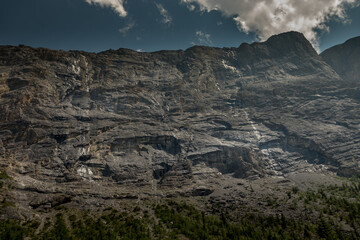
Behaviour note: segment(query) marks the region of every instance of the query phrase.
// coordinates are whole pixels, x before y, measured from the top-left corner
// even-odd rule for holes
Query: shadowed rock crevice
[[[115,139],[111,145],[111,152],[125,152],[140,151],[145,145],[149,145],[158,150],[164,151],[170,154],[175,155],[181,153],[181,147],[179,143],[178,139],[172,136],[143,136],[145,137],[123,138],[119,138]]]
[[[253,151],[251,149],[234,147],[219,147],[221,148],[216,148],[207,152],[199,154],[192,154],[187,157],[192,161],[193,165],[196,165],[200,163],[204,163],[209,167],[218,169],[222,174],[227,174],[231,173],[234,177],[241,178],[245,178],[251,176],[261,176],[264,174],[261,169],[259,165],[260,157]]]
[[[7,84],[9,88],[11,91],[14,90],[20,89],[29,85],[29,81],[20,79],[21,78],[11,78],[7,80]]]

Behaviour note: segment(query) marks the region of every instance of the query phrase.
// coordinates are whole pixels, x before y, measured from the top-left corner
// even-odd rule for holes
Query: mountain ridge
[[[344,79],[348,81],[355,82],[359,81],[360,68],[360,64],[358,60],[360,56],[360,36],[358,37],[352,38],[346,41],[342,44],[337,45],[326,50],[321,53],[320,56]]]
[[[267,40],[260,42],[256,42],[249,43],[245,42],[241,43],[238,47],[215,47],[203,45],[195,45],[190,47],[186,49],[170,50],[161,50],[149,52],[137,51],[132,49],[124,48],[121,47],[117,49],[110,49],[102,51],[96,52],[90,52],[82,50],[75,50],[77,49],[67,50],[57,49],[57,50],[44,47],[34,47],[22,44],[16,45],[18,46],[12,45],[0,45],[2,47],[26,47],[36,49],[46,49],[54,51],[73,52],[87,53],[94,54],[100,54],[109,51],[129,51],[137,53],[148,53],[169,52],[177,52],[186,51],[189,49],[199,47],[207,48],[222,49],[230,49],[239,48],[242,44],[249,45],[255,44],[260,44],[268,42],[269,40],[272,41],[272,39],[278,38],[282,38],[283,37],[289,40],[300,39],[305,40],[307,43],[308,41],[304,36],[302,33],[295,31],[288,31],[290,32],[286,32],[271,36]]]

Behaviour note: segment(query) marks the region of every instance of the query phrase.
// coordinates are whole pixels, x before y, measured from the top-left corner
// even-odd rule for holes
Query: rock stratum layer
[[[360,88],[332,63],[340,60],[328,60],[336,55],[323,54],[321,58],[301,33],[290,32],[271,37],[266,42],[241,45],[237,48],[215,48],[196,46],[185,50],[142,53],[124,49],[106,51],[97,54],[77,51],[60,51],[22,46],[0,46],[0,165],[14,180],[15,192],[12,197],[21,205],[35,209],[41,207],[54,206],[75,200],[91,203],[99,203],[101,199],[137,198],[139,194],[153,197],[172,196],[198,196],[215,194],[222,181],[268,179],[295,179],[294,175],[307,174],[350,176],[360,171],[358,160],[360,153]],[[360,76],[354,73],[351,78]]]

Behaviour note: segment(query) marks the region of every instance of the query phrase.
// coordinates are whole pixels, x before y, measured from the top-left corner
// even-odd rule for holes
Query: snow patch
[[[89,146],[88,148],[82,147],[83,148],[79,148],[79,154],[80,156],[87,155],[88,155],[89,151]]]
[[[272,155],[272,153],[278,153],[282,151],[281,149],[277,148],[269,148],[265,149],[261,149],[262,154],[263,153],[267,160],[267,164],[269,169],[276,175],[274,176],[279,176],[283,175],[282,173],[277,170],[279,166],[279,164],[274,158]]]
[[[218,91],[221,91],[219,83],[216,83],[216,88],[217,86]]]
[[[72,69],[72,72],[76,74],[77,75],[79,75],[81,71],[80,64],[79,65],[80,61],[79,59],[76,60],[73,61],[75,62],[71,65]]]
[[[234,67],[227,64],[225,60],[222,60],[222,63],[224,67],[225,68],[235,73],[238,73],[238,70]]]
[[[82,165],[81,167],[77,169],[77,174],[83,178],[86,179],[90,179],[90,181],[93,175],[94,175],[91,169],[87,167]]]
[[[230,65],[224,60],[222,60],[222,64],[224,67],[226,69],[239,76],[240,77],[242,77],[242,75],[240,71],[235,67]]]
[[[279,165],[275,159],[273,158],[272,153],[275,151],[281,151],[281,149],[275,149],[277,148],[272,149],[268,148],[266,149],[262,149],[260,150],[263,154],[267,161],[269,169],[274,173],[274,175],[278,177],[282,175],[282,173],[276,170]],[[258,142],[259,143],[262,137],[259,131],[252,120],[250,120],[248,113],[244,110],[243,110],[245,117],[246,121],[249,123],[253,130],[253,134],[254,134]]]
[[[235,59],[235,55],[234,51],[231,51],[227,53],[227,56],[232,58]]]
[[[261,137],[260,133],[256,127],[254,122],[253,121],[249,119],[248,113],[244,110],[243,111],[245,115],[245,118],[247,121],[251,126],[253,130],[253,132],[255,136],[258,141],[262,138]]]

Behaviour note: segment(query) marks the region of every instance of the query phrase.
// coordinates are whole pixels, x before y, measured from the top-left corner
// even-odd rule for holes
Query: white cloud
[[[124,0],[84,0],[89,4],[94,4],[98,5],[102,7],[109,7],[113,9],[118,15],[122,17],[126,17],[127,15],[127,13],[124,7]]]
[[[124,35],[125,35],[135,26],[135,22],[131,21],[133,22],[129,22],[129,24],[124,27],[119,29],[119,32],[123,34]]]
[[[162,4],[155,3],[156,7],[158,8],[159,12],[162,17],[162,18],[161,22],[167,25],[170,25],[172,22],[172,18],[168,12],[163,6]]]
[[[260,40],[265,40],[272,35],[291,30],[302,32],[316,47],[318,37],[315,29],[329,31],[326,21],[333,17],[341,21],[346,22],[347,18],[345,10],[345,7],[353,7],[359,4],[359,0],[181,0],[182,3],[189,4],[197,3],[202,11],[219,11],[227,17],[232,17],[240,30],[246,33],[255,32]]]
[[[186,6],[190,11],[194,11],[196,8],[196,6],[192,4],[186,4]]]
[[[196,33],[195,33],[198,40],[200,44],[207,45],[212,45],[212,43],[211,38],[210,40],[211,35],[202,31],[198,30],[200,31],[196,31]]]

